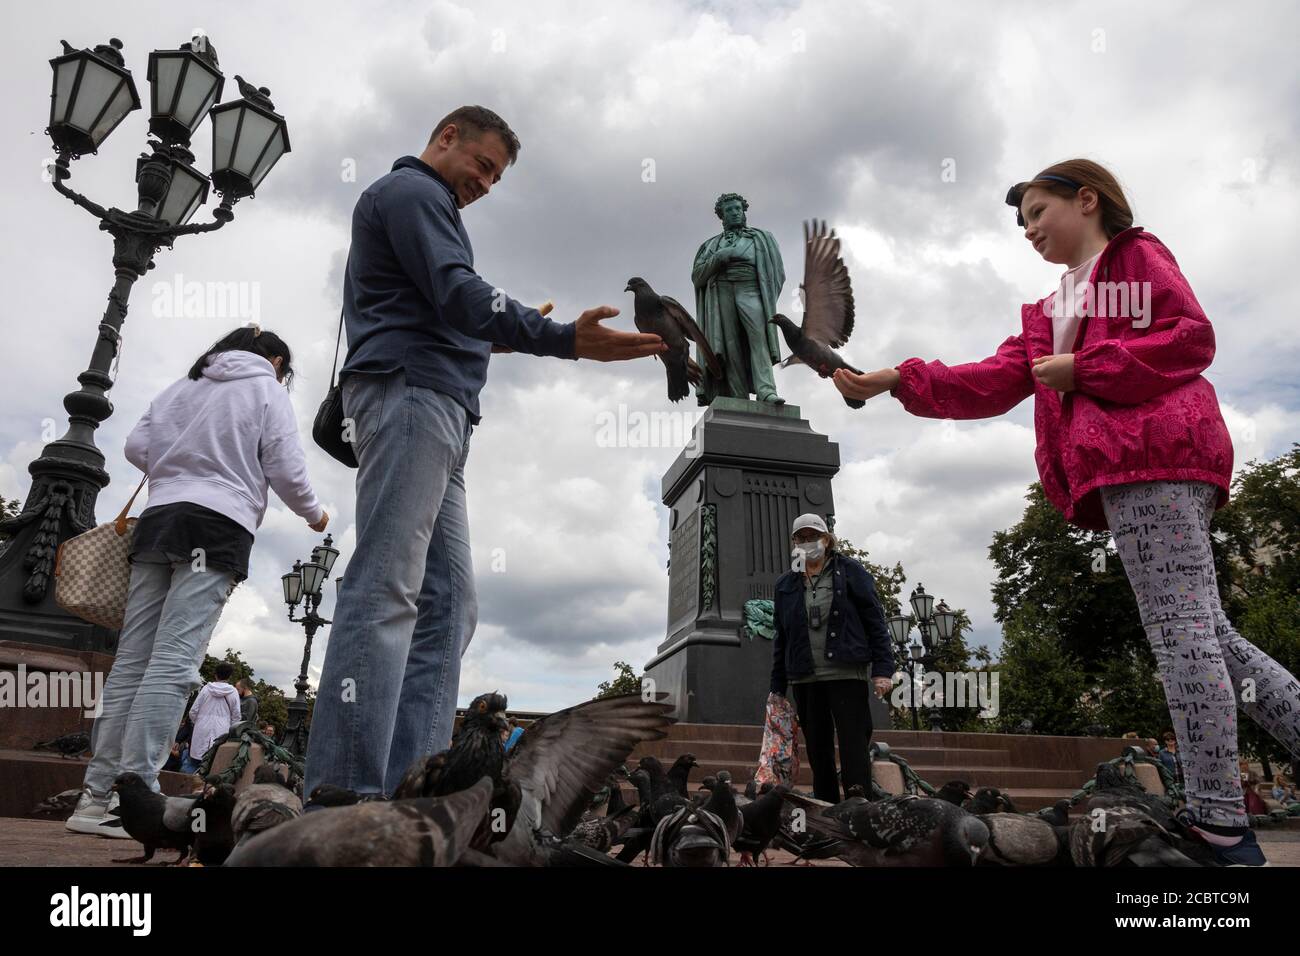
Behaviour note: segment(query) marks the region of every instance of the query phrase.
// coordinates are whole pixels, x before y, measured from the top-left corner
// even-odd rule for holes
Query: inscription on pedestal
[[[693,511],[678,522],[670,537],[669,597],[668,606],[668,630],[670,634],[680,625],[694,619],[698,611],[699,589],[699,532],[700,524],[698,511]]]

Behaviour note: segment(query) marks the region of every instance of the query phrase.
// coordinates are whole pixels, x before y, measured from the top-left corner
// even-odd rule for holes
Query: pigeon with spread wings
[[[675,402],[690,395],[690,385],[700,385],[702,369],[689,355],[690,343],[694,342],[699,349],[701,357],[715,378],[723,378],[722,364],[710,347],[706,337],[694,319],[681,304],[671,297],[658,295],[643,278],[630,278],[625,289],[634,293],[634,322],[640,332],[658,334],[668,346],[668,351],[658,356],[666,366],[669,400]]]
[[[849,274],[840,254],[840,241],[832,229],[828,234],[825,221],[804,223],[805,245],[805,270],[802,284],[804,315],[801,327],[783,314],[776,314],[768,321],[778,325],[792,354],[780,366],[784,368],[796,364],[806,364],[823,378],[831,378],[836,370],[843,368],[861,374],[834,351],[845,344],[854,329],[854,301]],[[865,401],[846,398],[846,403],[853,408],[863,408]]]

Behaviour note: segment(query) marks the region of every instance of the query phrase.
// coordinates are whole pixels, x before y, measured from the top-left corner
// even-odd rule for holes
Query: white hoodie
[[[239,694],[234,686],[223,681],[212,681],[202,687],[190,709],[193,726],[190,747],[191,757],[197,761],[202,760],[215,739],[227,733],[234,724],[240,722]]]
[[[294,411],[287,391],[276,379],[274,367],[265,357],[237,349],[213,356],[198,381],[185,377],[158,394],[125,441],[125,458],[148,475],[148,506],[185,502],[196,503],[228,517],[254,534],[265,516],[268,484],[291,510],[313,524],[324,515],[308,478]]]

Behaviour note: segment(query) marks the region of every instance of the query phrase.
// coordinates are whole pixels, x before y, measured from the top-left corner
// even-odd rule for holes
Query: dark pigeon
[[[776,838],[781,829],[784,804],[782,795],[788,787],[781,785],[768,790],[740,808],[742,823],[741,834],[733,842],[733,848],[741,854],[741,865],[757,865],[760,858],[766,860],[765,851]]]
[[[449,796],[367,802],[325,809],[290,820],[245,840],[230,854],[225,866],[241,867],[258,866],[367,867],[400,866],[438,867],[455,865],[469,848],[470,842],[488,814],[494,789],[494,782],[486,776],[468,789]]]
[[[1096,809],[1075,822],[1069,832],[1069,846],[1074,865],[1080,867],[1146,866],[1151,867],[1177,866],[1182,867],[1203,865],[1177,848],[1175,838],[1151,816],[1139,807],[1122,805]]]
[[[689,395],[691,385],[698,386],[701,380],[701,368],[689,355],[691,341],[699,348],[701,357],[715,378],[723,378],[722,365],[710,347],[704,334],[688,311],[671,297],[658,295],[643,278],[635,277],[629,279],[625,290],[634,293],[634,323],[640,332],[658,334],[668,346],[668,350],[656,356],[665,363],[669,401],[677,402]]]
[[[710,811],[688,804],[677,808],[673,813],[661,819],[657,825],[651,840],[650,859],[663,867],[686,867],[697,868],[722,867],[728,864],[730,845],[726,823]]]
[[[703,808],[721,820],[727,834],[727,845],[729,849],[740,835],[743,827],[743,818],[735,799],[735,794],[730,782],[730,773],[724,777],[721,773],[714,783],[712,795]]]
[[[1038,810],[1034,815],[1054,826],[1062,827],[1069,825],[1069,812],[1071,804],[1067,798],[1058,801],[1051,807],[1045,807]]]
[[[29,816],[51,818],[65,820],[70,817],[80,799],[83,791],[79,788],[67,790],[47,798],[29,812]]]
[[[967,782],[960,780],[954,780],[943,785],[933,794],[934,798],[941,799],[958,806],[962,806],[974,796]]]
[[[128,835],[144,846],[143,856],[126,859],[115,859],[114,862],[148,863],[158,849],[174,849],[180,854],[173,863],[178,864],[184,860],[195,838],[191,813],[200,794],[181,797],[166,796],[151,789],[138,774],[128,772],[118,775],[110,789],[119,795],[119,803],[115,811],[117,821],[106,820],[105,825],[119,823]]]
[[[997,788],[993,787],[985,787],[977,789],[969,802],[963,806],[973,814],[1010,813],[1018,812],[1009,797]]]
[[[233,849],[235,841],[232,825],[232,816],[236,803],[235,787],[227,782],[206,785],[202,794],[195,802],[191,817],[195,833],[192,851],[192,858],[204,866],[218,866],[223,864]]]
[[[832,805],[789,791],[783,797],[806,814],[805,821],[807,829],[844,842],[836,856],[856,866],[905,867],[928,866],[973,866],[989,840],[989,829],[979,818],[943,800],[905,795],[875,802],[857,798]]]
[[[840,367],[861,375],[859,370],[845,362],[835,350],[847,342],[854,328],[854,301],[848,271],[840,255],[840,241],[832,230],[828,235],[825,223],[814,220],[811,225],[805,221],[805,270],[802,284],[804,311],[802,325],[797,325],[783,314],[775,314],[768,322],[778,325],[792,354],[780,364],[782,368],[804,363],[823,378],[830,378]],[[864,400],[845,398],[846,403],[853,408],[864,407]]]
[[[90,735],[84,732],[73,732],[55,738],[51,740],[35,744],[32,749],[54,752],[65,758],[72,758],[87,753],[90,749]]]

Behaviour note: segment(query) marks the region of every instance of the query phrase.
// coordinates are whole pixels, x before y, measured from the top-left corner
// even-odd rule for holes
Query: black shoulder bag
[[[340,386],[337,381],[338,356],[343,325],[343,312],[341,308],[330,387],[318,410],[312,429],[313,441],[333,458],[351,468],[358,468],[358,462],[352,445],[344,436],[344,413]]]

